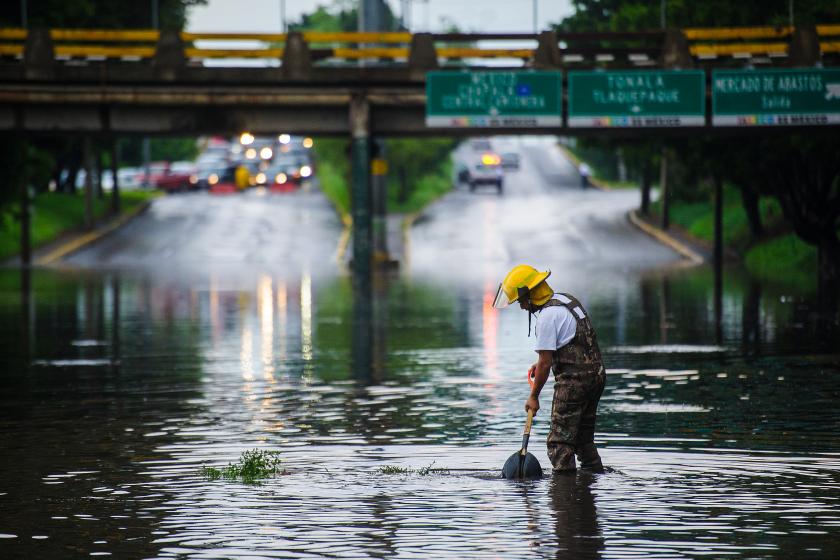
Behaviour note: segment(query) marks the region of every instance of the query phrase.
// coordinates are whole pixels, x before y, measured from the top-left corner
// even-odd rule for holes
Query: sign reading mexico
[[[713,126],[774,126],[797,125],[824,125],[840,123],[840,69],[814,69],[779,69],[730,71],[716,70],[712,74]]]
[[[568,73],[568,127],[666,127],[703,126],[705,122],[705,75],[703,71],[642,71],[576,71]]]
[[[436,71],[427,73],[426,82],[426,126],[431,127],[463,128],[522,127],[558,127],[562,125],[561,108],[561,72],[545,71],[494,72],[490,71],[465,72],[455,71]]]

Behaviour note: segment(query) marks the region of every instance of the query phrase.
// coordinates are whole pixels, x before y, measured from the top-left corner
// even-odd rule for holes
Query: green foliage
[[[202,466],[202,475],[211,480],[223,479],[240,481],[247,484],[256,484],[259,480],[288,473],[282,468],[279,452],[254,449],[242,453],[237,464],[230,463],[221,469],[206,466]]]
[[[666,0],[666,26],[672,27],[711,26],[715,27],[738,26],[787,25],[789,20],[789,0],[748,0],[737,2],[729,0],[709,0],[702,2],[687,0]],[[570,31],[633,31],[659,28],[661,24],[660,2],[644,2],[621,0],[571,0],[576,12],[556,25],[559,30]],[[795,11],[794,16],[796,24],[819,23],[832,23],[840,20],[840,5],[832,0],[815,0],[810,2],[798,2],[794,4]]]
[[[98,28],[119,29],[152,28],[152,16],[150,1],[128,2],[116,2],[112,0],[29,0],[27,12],[29,26],[33,27],[38,26],[60,28]],[[206,4],[208,0],[159,0],[159,21],[162,29],[183,29],[186,22],[187,10],[193,6]],[[4,2],[0,10],[0,27],[18,27],[21,23],[21,2]]]
[[[329,6],[320,5],[311,13],[302,15],[300,22],[290,24],[288,28],[292,31],[358,31],[358,12],[357,7],[358,3],[354,0],[334,0]],[[400,29],[399,21],[394,14],[389,4],[383,0],[378,0],[380,5],[378,10],[382,17],[382,30],[396,30]]]
[[[199,153],[198,143],[194,137],[184,138],[153,138],[149,139],[151,161],[190,161],[195,159]],[[144,163],[142,148],[142,139],[138,137],[128,137],[119,139],[119,157],[121,165],[139,166]]]
[[[42,246],[52,241],[62,234],[82,227],[84,223],[84,198],[83,194],[43,193],[34,197],[32,207],[32,242],[34,247]],[[15,205],[0,214],[0,259],[10,258],[19,252],[20,233],[19,228],[19,207]],[[129,210],[157,195],[157,193],[146,191],[121,192],[121,206],[124,211]],[[110,199],[94,199],[94,214],[98,217],[104,216],[109,209]]]
[[[807,244],[794,234],[787,234],[757,245],[749,250],[745,258],[746,267],[753,276],[769,283],[810,291],[816,287],[817,251],[815,247]]]
[[[391,465],[387,465],[379,468],[379,473],[388,475],[401,474],[408,474],[412,472],[412,469],[408,467],[403,467]]]
[[[392,465],[381,466],[379,469],[380,474],[390,475],[409,474],[415,473],[421,476],[428,476],[434,474],[449,474],[450,470],[443,468],[433,468],[434,461],[429,465],[415,470],[409,467],[404,467]]]

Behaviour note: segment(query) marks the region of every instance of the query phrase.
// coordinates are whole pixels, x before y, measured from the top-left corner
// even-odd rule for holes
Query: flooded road
[[[283,197],[167,197],[122,232],[74,258],[66,270],[0,271],[0,553],[1,557],[234,558],[406,557],[421,558],[825,558],[840,555],[839,345],[823,336],[811,295],[755,283],[738,270],[727,270],[720,314],[715,312],[711,271],[680,266],[676,257],[625,226],[621,210],[636,194],[581,192],[544,144],[522,145],[523,169],[510,175],[504,196],[456,191],[433,207],[412,233],[410,266],[398,275],[376,280],[370,352],[355,352],[353,290],[333,258],[340,231],[331,209],[315,192]],[[519,445],[527,386],[524,373],[533,358],[525,313],[489,307],[500,273],[520,259],[551,267],[553,287],[573,292],[586,303],[604,350],[608,376],[595,437],[609,471],[598,476],[584,472],[522,484],[498,479],[502,463]],[[201,466],[223,466],[251,447],[278,450],[288,474],[253,486],[203,478]],[[530,236],[534,224],[517,220],[529,202],[547,217],[554,205],[580,210]],[[529,446],[546,468],[547,393]],[[482,234],[443,235],[455,222]],[[382,474],[387,465],[414,468],[409,474]],[[586,237],[583,248],[566,239],[564,231]],[[429,464],[446,471],[416,472]],[[213,246],[229,247],[217,260]],[[537,184],[543,193],[520,194]],[[626,252],[606,243],[626,243]]]

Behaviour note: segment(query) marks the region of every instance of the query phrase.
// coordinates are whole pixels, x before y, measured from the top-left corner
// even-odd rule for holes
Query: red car
[[[197,176],[197,168],[194,164],[187,162],[177,162],[169,166],[164,174],[158,178],[156,184],[157,188],[164,190],[168,192],[191,190],[197,188],[198,177]]]

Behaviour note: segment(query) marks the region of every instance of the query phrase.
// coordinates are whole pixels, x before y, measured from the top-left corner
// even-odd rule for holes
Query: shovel
[[[502,470],[502,477],[508,479],[520,479],[541,478],[543,474],[542,469],[536,457],[527,451],[527,447],[529,439],[533,416],[533,412],[529,408],[525,428],[523,433],[522,446],[520,450],[509,457],[505,463]]]

